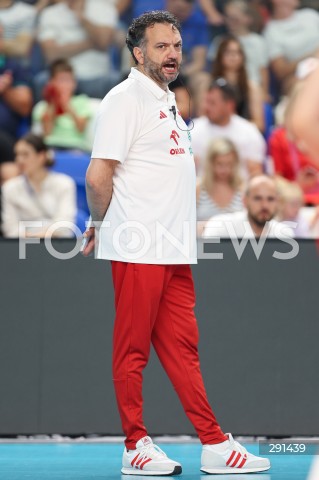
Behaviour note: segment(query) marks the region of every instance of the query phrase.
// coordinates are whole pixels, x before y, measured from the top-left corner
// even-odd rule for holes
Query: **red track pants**
[[[222,442],[227,439],[221,430],[208,402],[201,373],[197,347],[198,343],[198,329],[193,310],[195,303],[195,295],[190,265],[155,265],[113,262],[112,267],[116,313],[113,343],[113,378],[118,406],[124,432],[126,436],[125,444],[128,449],[135,449],[136,442],[148,434],[143,422],[142,373],[148,361],[152,342],[158,356],[178,395],[185,411],[203,444],[212,444]]]

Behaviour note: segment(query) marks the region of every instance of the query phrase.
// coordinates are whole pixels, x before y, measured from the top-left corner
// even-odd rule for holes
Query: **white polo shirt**
[[[249,222],[247,211],[243,209],[243,211],[219,215],[216,216],[209,219],[205,226],[202,237],[205,238],[235,238],[239,239],[246,238],[254,238],[255,235]],[[277,220],[272,219],[265,225],[262,237],[270,238],[276,238],[280,239],[287,238],[293,238],[294,234],[292,228],[285,223],[276,221]]]
[[[137,263],[154,264],[184,264],[197,263],[196,254],[196,184],[195,167],[191,144],[191,137],[181,116],[177,113],[175,122],[173,112],[169,110],[173,106],[177,109],[174,94],[168,90],[164,91],[153,81],[133,67],[128,79],[112,89],[102,101],[98,117],[96,134],[91,158],[113,159],[120,162],[115,171],[112,198],[99,233],[98,258]]]
[[[194,120],[194,129],[192,132],[192,144],[195,156],[198,157],[200,163],[198,175],[201,174],[205,166],[207,150],[210,142],[218,138],[226,138],[232,141],[237,149],[240,161],[240,172],[244,180],[249,179],[249,173],[247,167],[247,161],[253,161],[262,164],[266,155],[266,142],[256,126],[251,122],[239,116],[234,114],[227,125],[221,126],[211,123],[209,119],[205,116],[200,117]]]
[[[40,15],[39,20],[37,39],[41,42],[48,40],[55,40],[60,46],[83,41],[88,38],[88,34],[79,21],[74,11],[68,7],[67,2],[60,2],[45,8]],[[101,77],[107,77],[110,69],[110,58],[107,49],[102,49],[92,48],[80,52],[71,56],[69,60],[73,67],[77,78],[81,80],[88,80]],[[118,19],[118,15],[116,7],[115,0],[85,0],[84,11],[85,18],[96,26],[116,28]]]

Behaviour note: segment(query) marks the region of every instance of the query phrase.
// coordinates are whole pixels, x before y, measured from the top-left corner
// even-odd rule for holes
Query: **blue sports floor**
[[[120,470],[121,466],[121,459],[123,448],[121,444],[98,443],[88,443],[78,444],[74,443],[48,444],[14,444],[4,443],[0,444],[0,480],[116,480],[121,479],[130,480],[141,480],[142,476],[121,476]],[[199,473],[201,446],[197,443],[177,444],[179,443],[162,444],[159,441],[159,445],[168,455],[181,463],[183,467],[183,475],[176,477],[185,480],[206,480],[210,479],[223,480],[319,480],[319,475],[309,475],[311,465],[316,457],[309,455],[287,455],[279,456],[271,455],[272,468],[267,472],[259,474],[223,475],[207,475]],[[258,445],[247,444],[246,447],[253,453],[258,454]],[[165,479],[170,477],[154,477]]]

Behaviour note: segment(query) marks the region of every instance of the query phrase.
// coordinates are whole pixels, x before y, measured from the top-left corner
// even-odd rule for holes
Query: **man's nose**
[[[174,45],[171,45],[169,51],[169,57],[175,59],[177,58],[179,53]]]

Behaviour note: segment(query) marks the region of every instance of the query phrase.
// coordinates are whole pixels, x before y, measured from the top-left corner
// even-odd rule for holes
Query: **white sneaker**
[[[236,474],[258,472],[267,471],[270,467],[270,463],[268,459],[255,456],[247,451],[242,445],[233,439],[232,435],[228,432],[228,440],[218,444],[212,445],[203,445],[201,460],[201,471],[210,474]]]
[[[131,475],[139,475],[152,476],[156,475],[160,476],[167,475],[177,475],[182,472],[182,468],[180,464],[168,458],[167,456],[157,445],[153,444],[152,440],[149,436],[145,436],[136,443],[136,449],[127,451],[126,447],[124,450],[122,462],[123,466],[121,472],[122,474]]]

